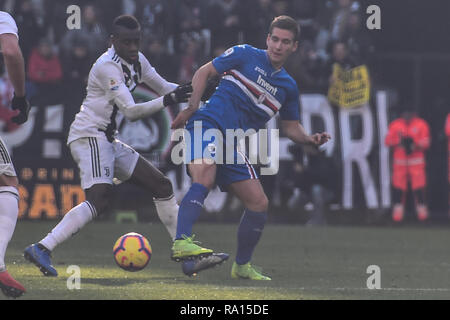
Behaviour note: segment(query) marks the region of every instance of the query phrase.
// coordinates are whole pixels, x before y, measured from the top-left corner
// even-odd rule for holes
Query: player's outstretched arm
[[[175,83],[169,82],[158,74],[158,73],[150,64],[145,56],[142,55],[141,63],[142,69],[142,79],[144,83],[152,89],[160,96],[166,95],[174,90],[179,85]]]
[[[199,107],[201,99],[205,91],[209,79],[218,75],[218,73],[212,63],[213,62],[208,62],[197,70],[194,75],[192,81],[192,86],[193,90],[192,95],[188,103],[188,107],[180,112],[175,119],[172,124],[171,129],[182,128],[192,115]]]
[[[296,143],[310,145],[318,147],[326,142],[332,138],[327,132],[312,134],[314,135],[308,135],[302,125],[296,120],[282,120],[281,123],[282,129],[286,136]]]
[[[192,88],[190,84],[182,85],[175,88],[172,92],[153,100],[136,104],[126,86],[120,85],[118,89],[120,92],[115,96],[114,100],[119,109],[124,115],[128,119],[132,121],[151,116],[153,114],[161,110],[165,107],[173,104],[187,102],[192,93]]]
[[[191,99],[189,100],[189,104],[188,108],[191,108],[197,110],[199,106],[202,97],[205,91],[209,79],[218,75],[218,73],[212,63],[213,62],[208,62],[196,71],[193,77],[192,82],[193,91]]]
[[[104,64],[99,68],[93,69],[93,73],[99,86],[104,90],[109,100],[113,101],[126,118],[132,121],[147,117],[161,110],[166,106],[177,103],[187,102],[192,93],[192,88],[190,84],[178,86],[174,84],[166,82],[167,86],[159,88],[168,92],[164,95],[149,101],[141,103],[135,103],[133,97],[128,88],[123,81],[122,71],[112,60],[110,63]],[[155,72],[153,76],[157,75]]]

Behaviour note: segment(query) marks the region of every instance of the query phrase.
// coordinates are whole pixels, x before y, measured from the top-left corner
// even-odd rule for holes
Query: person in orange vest
[[[446,135],[448,140],[448,173],[449,191],[449,208],[448,215],[450,219],[450,113],[448,113],[446,121],[445,130]]]
[[[392,122],[389,126],[388,132],[385,138],[385,144],[393,149],[393,161],[392,184],[394,188],[394,193],[393,198],[394,204],[392,217],[395,222],[401,222],[404,217],[404,210],[408,188],[411,187],[414,197],[417,214],[419,221],[425,221],[429,217],[428,209],[425,203],[426,174],[425,169],[426,165],[425,156],[425,151],[429,148],[431,140],[429,127],[426,121],[417,116],[415,112],[409,108],[401,107],[401,117]]]

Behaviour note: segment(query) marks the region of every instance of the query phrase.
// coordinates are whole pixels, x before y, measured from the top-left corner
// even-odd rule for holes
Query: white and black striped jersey
[[[17,176],[13,165],[6,145],[0,137],[0,175]],[[13,34],[18,38],[18,29],[15,21],[9,13],[0,10],[0,34]]]
[[[81,106],[80,110],[75,117],[70,129],[67,144],[82,137],[95,137],[107,139],[111,141],[116,132],[115,116],[119,112],[114,100],[120,97],[121,101],[127,100],[133,103],[133,99],[131,93],[139,83],[144,83],[161,96],[173,91],[178,85],[169,82],[162,78],[151,65],[145,56],[140,51],[138,61],[132,65],[119,57],[112,46],[102,55],[97,60],[92,67],[89,74],[87,88],[87,94]]]

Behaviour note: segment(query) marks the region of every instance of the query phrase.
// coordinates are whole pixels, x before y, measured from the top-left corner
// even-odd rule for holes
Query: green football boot
[[[256,270],[254,266],[252,266],[249,261],[249,263],[243,265],[239,265],[235,262],[234,262],[232,267],[231,276],[234,279],[240,279],[261,280],[271,280],[271,278],[263,275],[262,273]]]
[[[213,254],[213,250],[201,247],[198,241],[194,241],[194,234],[191,238],[183,235],[183,239],[175,240],[171,249],[172,253],[171,258],[176,261],[189,260],[194,258],[208,256]]]

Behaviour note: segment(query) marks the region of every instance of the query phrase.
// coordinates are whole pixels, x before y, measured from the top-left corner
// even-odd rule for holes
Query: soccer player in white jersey
[[[134,17],[129,15],[121,15],[114,20],[111,38],[112,46],[94,64],[89,74],[86,97],[70,128],[68,143],[73,157],[80,169],[81,186],[85,190],[86,200],[69,211],[51,232],[39,242],[26,248],[24,254],[25,258],[39,267],[41,272],[47,276],[57,276],[57,270],[51,265],[50,254],[53,249],[76,233],[85,225],[106,209],[112,194],[113,178],[130,182],[143,188],[153,196],[158,215],[173,240],[176,232],[178,208],[171,183],[161,172],[129,146],[115,138],[116,130],[115,116],[119,110],[128,119],[135,120],[147,117],[161,110],[166,106],[187,101],[192,91],[190,84],[181,86],[168,82],[159,75],[139,50],[140,40],[140,24]],[[135,104],[131,93],[138,84],[143,82],[159,94],[159,98],[147,102]],[[207,261],[198,261],[197,265],[191,265],[190,272],[196,272],[216,264],[224,259],[220,256],[213,256]]]
[[[18,188],[18,179],[8,151],[2,139],[0,137],[0,287],[5,295],[11,297],[18,297],[26,291],[24,287],[10,276],[6,269],[5,260],[5,254],[7,246],[12,237],[15,227],[18,215],[18,203],[19,197]],[[22,53],[18,43],[18,32],[16,24],[14,20],[8,13],[0,11],[0,44],[5,65],[11,82],[14,88],[14,96],[12,102],[12,108],[20,111],[11,119],[16,123],[21,124],[27,121],[30,106],[25,96],[25,80],[24,61]]]

